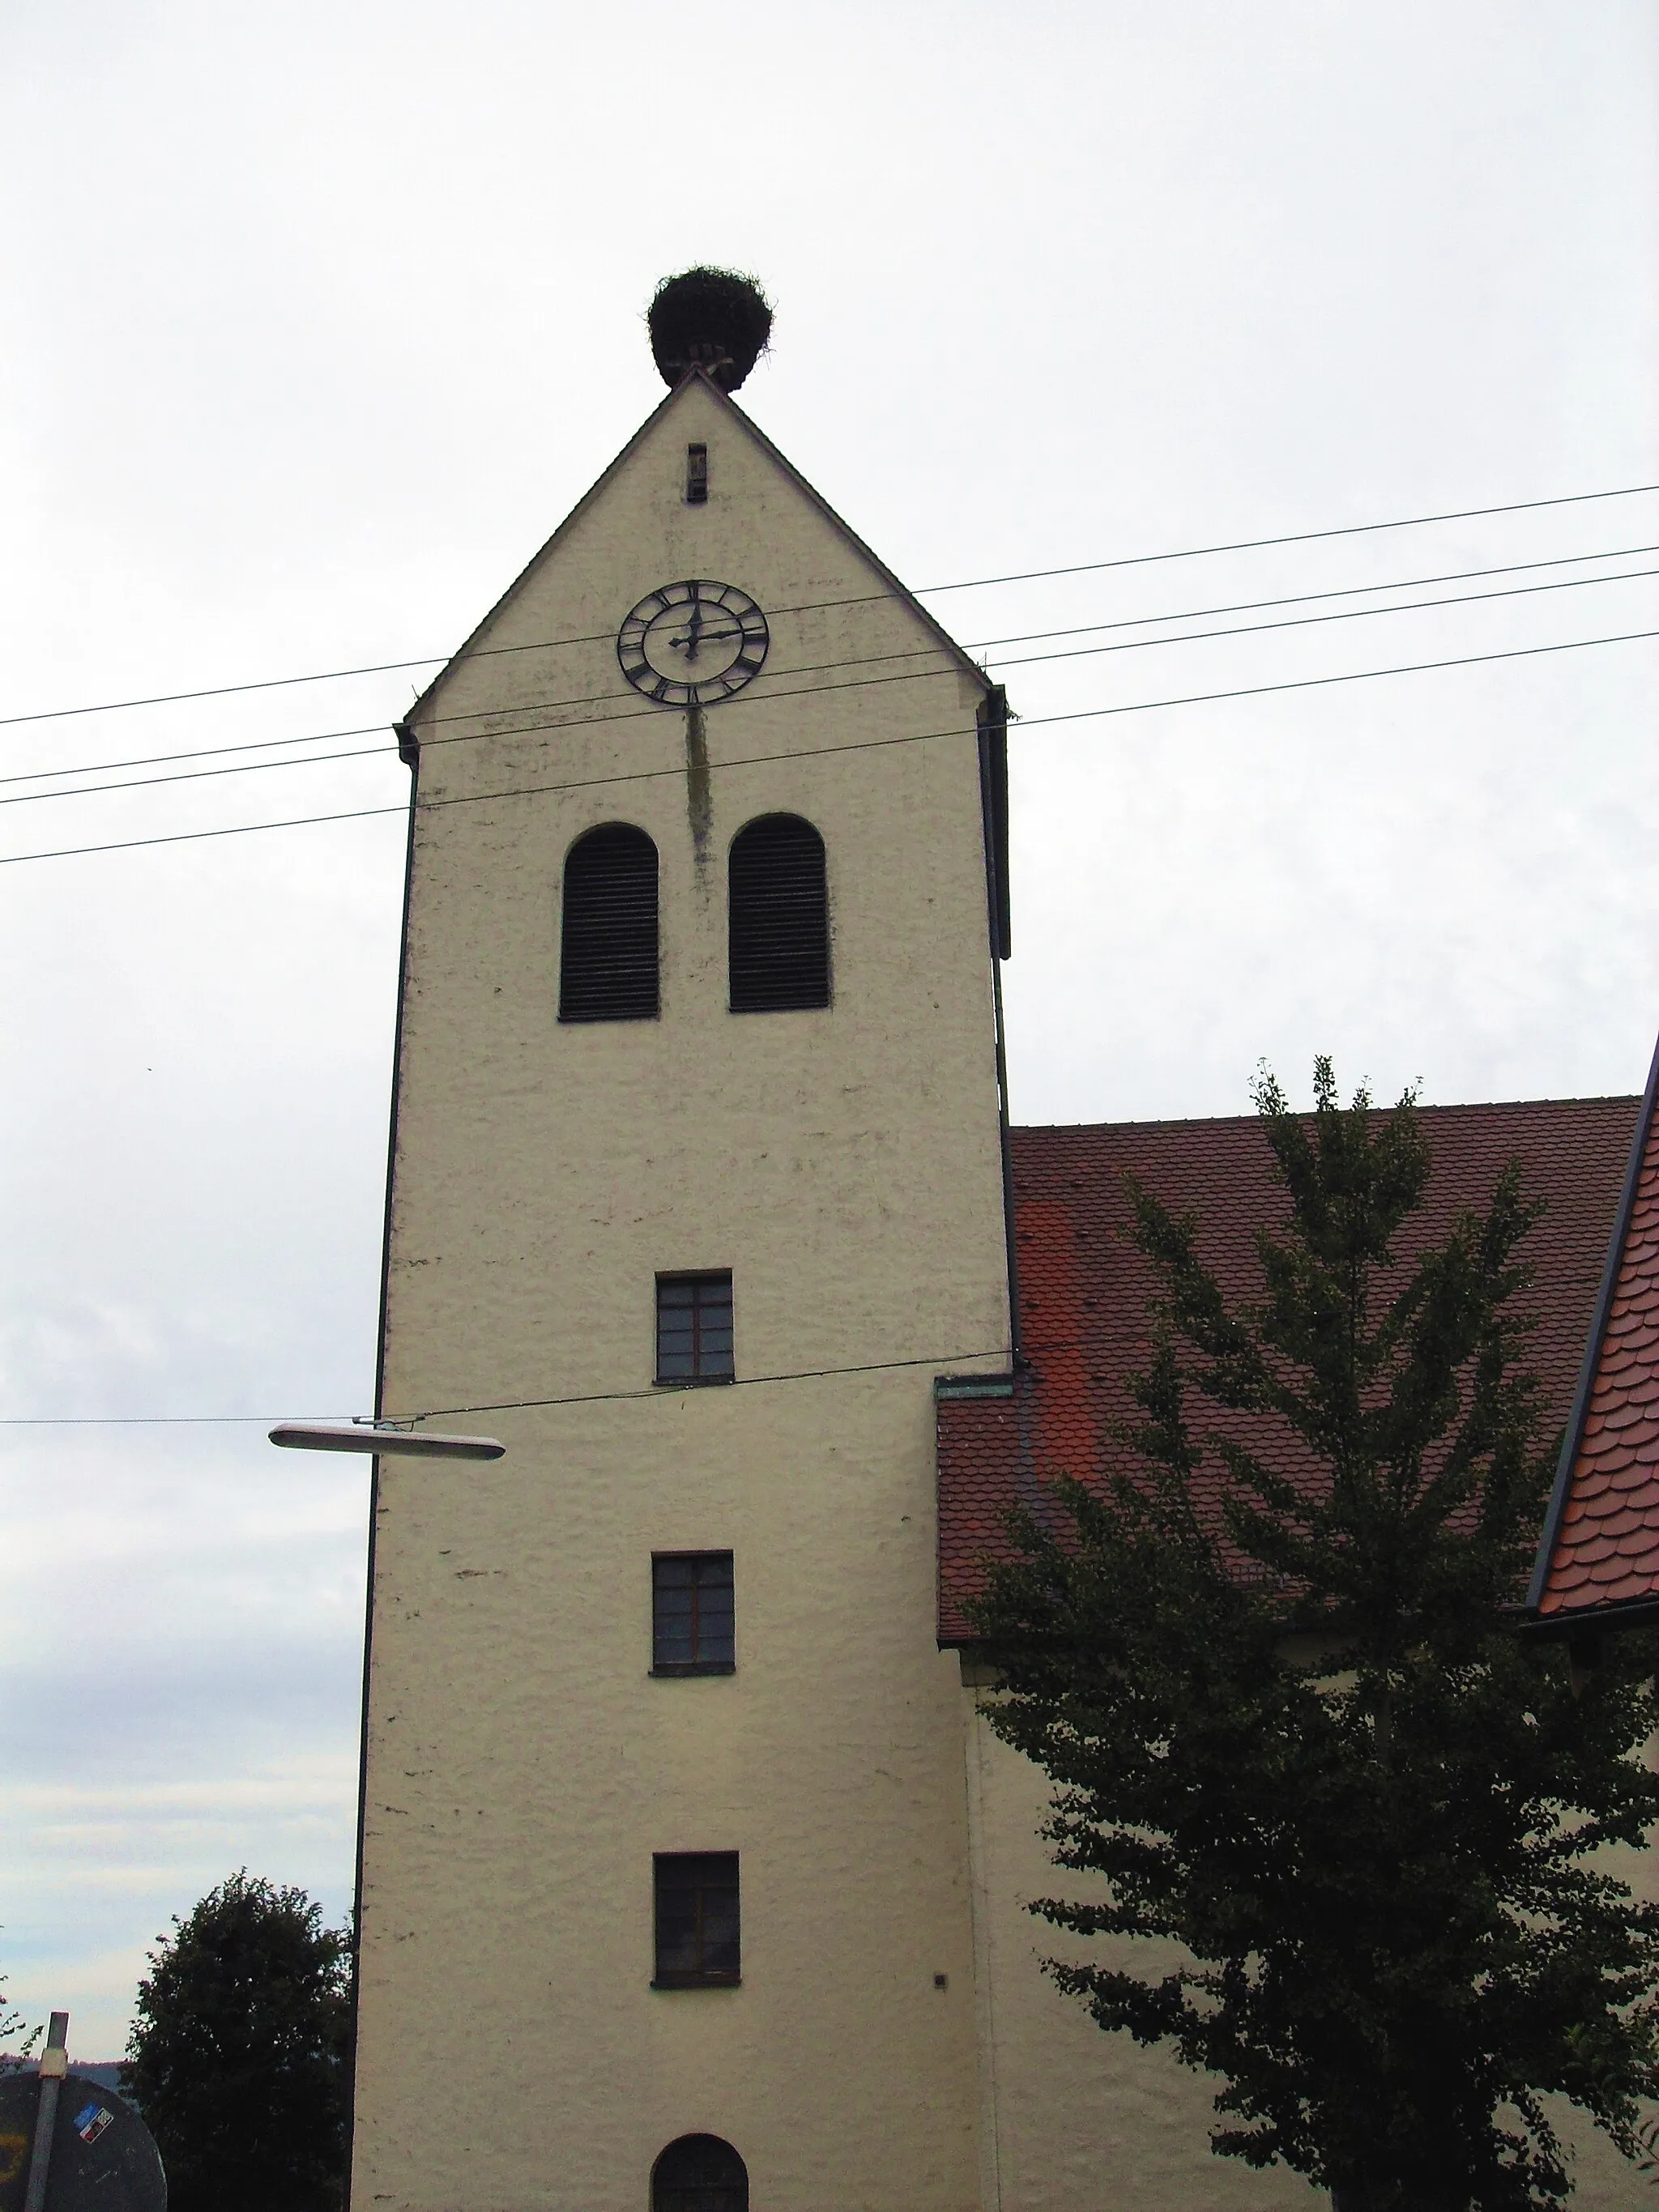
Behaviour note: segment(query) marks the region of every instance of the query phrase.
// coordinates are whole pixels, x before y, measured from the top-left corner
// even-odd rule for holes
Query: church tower
[[[386,1460],[378,1468],[367,1715],[353,2212],[969,2212],[981,2202],[973,1950],[958,1662],[936,1642],[933,1377],[1007,1370],[1010,1336],[995,965],[1007,942],[1000,695],[728,396],[738,376],[718,333],[667,363],[671,392],[423,696],[401,731],[414,780],[388,1216],[380,1413],[498,1434],[507,1456],[484,1468]]]

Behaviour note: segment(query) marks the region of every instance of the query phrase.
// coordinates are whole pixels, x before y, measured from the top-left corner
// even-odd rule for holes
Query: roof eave
[[[1530,1640],[1542,1641],[1568,1638],[1585,1632],[1611,1632],[1659,1624],[1659,1596],[1658,1593],[1637,1598],[1596,1603],[1577,1608],[1564,1608],[1545,1614],[1531,1613],[1522,1626],[1522,1632]]]
[[[724,398],[704,370],[691,368],[641,423],[609,464],[523,567],[401,718],[400,730],[413,728],[452,671],[475,646],[513,596],[524,577],[554,550],[600,495],[689,384],[701,378],[711,392]]]
[[[772,441],[732,398],[711,383],[710,387],[765,453],[872,569],[883,583],[932,634],[963,673],[978,686],[982,696],[993,689],[992,679],[982,667],[969,656],[930,611]]]

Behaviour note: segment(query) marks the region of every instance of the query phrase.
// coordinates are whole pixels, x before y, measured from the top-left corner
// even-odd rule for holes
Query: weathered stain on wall
[[[686,764],[687,811],[695,866],[698,872],[699,886],[706,900],[709,892],[706,871],[710,858],[714,811],[711,773],[708,749],[705,711],[700,703],[691,703],[684,711]]]

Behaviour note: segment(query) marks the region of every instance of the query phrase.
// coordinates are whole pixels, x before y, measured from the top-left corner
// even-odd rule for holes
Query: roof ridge
[[[1176,1115],[1118,1121],[1011,1123],[1011,1134],[1089,1134],[1108,1132],[1257,1125],[1261,1117],[1252,1112],[1229,1115]],[[1641,1093],[1631,1092],[1597,1094],[1577,1094],[1558,1097],[1455,1102],[1419,1105],[1417,1111],[1422,1115],[1443,1115],[1501,1111],[1530,1111],[1571,1106],[1603,1105],[1624,1107],[1639,1102]],[[1383,1115],[1394,1110],[1393,1105],[1374,1105],[1373,1110]],[[1304,1118],[1312,1118],[1310,1108]]]

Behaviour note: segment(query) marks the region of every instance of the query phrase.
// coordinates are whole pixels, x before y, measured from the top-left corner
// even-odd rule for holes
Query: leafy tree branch
[[[1526,1237],[1541,1212],[1507,1169],[1486,1203],[1429,1242],[1419,1222],[1432,1164],[1413,1093],[1380,1114],[1363,1089],[1345,1109],[1322,1059],[1309,1117],[1263,1073],[1255,1099],[1285,1202],[1283,1225],[1257,1237],[1258,1294],[1231,1303],[1200,1255],[1199,1225],[1133,1187],[1132,1238],[1158,1279],[1150,1361],[1134,1383],[1127,1468],[1085,1483],[1056,1473],[1050,1510],[1012,1516],[1018,1557],[994,1569],[974,1618],[1004,1684],[991,1723],[1055,1784],[1048,1836],[1060,1869],[1103,1878],[1085,1894],[1039,1899],[1030,1910],[1076,1938],[1110,1940],[1104,1955],[1050,1960],[1048,1971],[1100,2023],[1218,2077],[1213,2150],[1258,2167],[1280,2162],[1335,2193],[1340,2212],[1539,2212],[1564,2200],[1571,2181],[1544,2098],[1571,2099],[1631,2158],[1643,2154],[1642,2102],[1659,2090],[1659,1911],[1634,1899],[1607,1845],[1640,1849],[1659,1814],[1659,1784],[1638,1755],[1659,1721],[1651,1639],[1625,1638],[1584,1698],[1574,1697],[1563,1653],[1520,1634],[1519,1601],[1543,1515],[1553,1458],[1525,1357]],[[1152,1940],[1180,1945],[1185,1964],[1148,1963]]]

